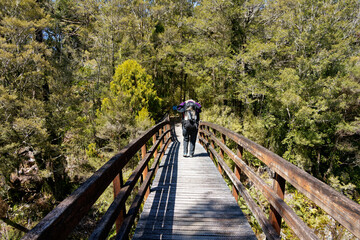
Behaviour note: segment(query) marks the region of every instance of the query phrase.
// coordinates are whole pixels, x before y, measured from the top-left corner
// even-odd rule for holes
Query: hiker
[[[182,113],[182,128],[184,139],[184,151],[183,156],[186,157],[193,157],[195,149],[195,146],[197,135],[199,123],[200,117],[199,119],[199,114],[201,111],[201,105],[193,100],[191,99],[190,99],[178,105],[176,110],[181,113]],[[188,147],[190,141],[190,152],[188,152]]]

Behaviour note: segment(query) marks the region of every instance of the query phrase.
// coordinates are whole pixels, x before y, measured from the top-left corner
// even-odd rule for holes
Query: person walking
[[[184,139],[184,151],[183,156],[186,157],[192,157],[194,156],[196,140],[198,131],[200,116],[199,118],[199,114],[201,111],[201,105],[195,101],[191,99],[188,100],[179,104],[176,109],[178,112],[182,113],[182,128]],[[190,151],[188,151],[188,146],[190,143]]]

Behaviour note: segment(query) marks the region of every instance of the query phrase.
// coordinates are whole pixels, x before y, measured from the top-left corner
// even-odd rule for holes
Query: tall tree
[[[128,141],[129,137],[135,137],[138,130],[144,130],[154,124],[153,116],[160,112],[161,103],[161,99],[157,96],[151,76],[146,73],[145,69],[140,66],[135,60],[127,60],[116,68],[114,77],[110,84],[110,89],[106,92],[106,96],[102,100],[102,104],[101,108],[98,112],[98,137],[105,140],[113,150],[119,151]]]
[[[359,25],[357,12],[352,9],[358,9],[359,1],[326,1],[318,2],[304,0],[292,1],[268,1],[261,15],[262,21],[266,24],[266,28],[259,27],[259,34],[252,37],[243,52],[244,63],[247,74],[244,82],[239,82],[240,98],[246,101],[251,91],[253,96],[259,94],[264,96],[260,101],[263,107],[263,111],[259,111],[256,102],[250,104],[253,114],[264,120],[264,125],[269,124],[268,134],[263,137],[275,140],[272,144],[275,148],[275,142],[283,142],[276,149],[288,159],[319,177],[324,177],[338,167],[355,164],[358,147],[354,145],[351,152],[339,152],[341,133],[343,126],[356,126],[358,113],[356,99],[358,95],[359,84],[349,65],[355,64],[359,49],[357,30]],[[355,138],[355,129],[351,127],[353,135],[347,132]],[[268,118],[263,113],[272,116]],[[352,90],[348,91],[350,85]]]

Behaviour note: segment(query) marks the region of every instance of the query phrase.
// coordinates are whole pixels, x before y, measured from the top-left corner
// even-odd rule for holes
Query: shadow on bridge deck
[[[169,147],[163,159],[153,183],[150,194],[146,202],[135,232],[133,239],[256,239],[254,234],[244,215],[237,204],[225,182],[205,150],[201,145],[197,143],[196,150],[194,158],[184,158],[181,154],[183,149],[182,141],[181,130],[178,125],[176,129],[177,138]]]

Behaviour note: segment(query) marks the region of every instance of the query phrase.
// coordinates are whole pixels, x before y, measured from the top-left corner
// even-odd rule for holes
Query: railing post
[[[113,182],[113,186],[114,198],[117,196],[124,184],[123,181],[122,170],[120,170],[119,174],[114,178]],[[120,232],[119,231],[124,220],[125,216],[126,209],[125,208],[125,203],[121,208],[121,210],[116,220],[116,232]]]
[[[221,140],[224,145],[226,142],[226,136],[223,134],[221,134]],[[224,158],[224,151],[221,147],[220,149],[220,155],[223,160]],[[214,129],[214,135],[216,133]]]
[[[207,126],[207,130],[209,133],[209,135],[207,135],[207,140],[210,144],[213,148],[214,146],[214,144],[212,140],[211,139],[210,135],[211,131],[210,127]]]
[[[141,149],[142,160],[143,159],[144,159],[146,155],[147,151],[146,144],[144,144]],[[148,165],[147,163],[143,171],[142,176],[143,181],[146,177],[148,173]],[[145,194],[144,199],[145,201],[150,193],[150,191],[149,187],[148,187]]]
[[[241,159],[243,159],[243,148],[239,145],[237,145],[237,156]],[[241,169],[236,165],[235,166],[234,171],[236,178],[240,180]],[[239,195],[237,190],[234,185],[232,191],[234,197],[236,200],[237,201],[238,201],[238,197]]]
[[[162,139],[160,142],[160,150],[162,148],[164,140]],[[160,128],[159,131],[159,139],[161,137],[162,133],[162,128]]]
[[[200,137],[204,138],[204,136],[203,132],[198,131],[200,132],[199,133]],[[199,128],[200,131],[201,129],[202,131],[203,127],[200,123]]]
[[[210,139],[208,134],[205,134],[205,138],[208,144],[211,143]],[[214,162],[214,158],[212,153],[211,152],[210,150],[209,153],[210,157]],[[205,130],[208,132],[210,132],[210,127],[209,126],[205,126]]]
[[[285,179],[280,176],[279,174],[275,173],[273,181],[273,188],[277,195],[282,199],[284,199],[285,185]],[[277,232],[279,234],[280,234],[281,228],[281,223],[282,219],[281,216],[275,209],[271,204],[270,206],[270,210],[269,219],[271,223]]]
[[[171,131],[169,131],[168,134],[168,139],[172,137],[171,134],[172,134]],[[172,130],[171,129],[171,124],[169,124],[171,123],[167,124],[169,130]]]
[[[218,172],[219,170],[220,174],[223,174],[223,171],[220,164],[218,163],[220,162],[217,162]],[[215,149],[215,145],[213,140],[210,138],[210,142],[213,149]],[[213,129],[214,136],[216,137],[216,131],[217,130]],[[223,156],[224,155],[221,155],[222,159],[224,159]],[[210,129],[207,130],[210,132]],[[215,159],[213,156],[213,160]]]
[[[166,126],[165,124],[163,128],[164,130],[162,131],[166,132],[168,128],[168,127],[167,123]],[[164,137],[164,144],[167,140],[168,138],[168,132]],[[164,149],[165,152],[167,148],[167,144]]]
[[[220,148],[220,153],[219,153],[222,159],[224,160],[224,152],[222,148]],[[218,162],[218,169],[221,174],[223,174],[223,171],[220,164]],[[222,143],[226,144],[225,143],[225,135],[221,134],[221,139]],[[217,130],[213,129],[214,136],[216,137],[216,131]],[[212,146],[215,150],[214,142],[213,140],[212,142]]]
[[[155,144],[157,140],[156,134],[154,134],[152,138],[153,142],[153,144]],[[154,152],[154,159],[155,159],[158,153],[158,149],[156,148]]]
[[[205,139],[205,136],[203,132],[200,132],[200,130],[204,130],[203,124],[202,126],[200,123],[199,128],[199,136],[204,139]],[[204,141],[200,141],[200,143],[206,150],[206,147],[204,143],[202,142]]]
[[[209,143],[209,138],[208,134],[203,133],[205,134],[205,138],[208,143]],[[209,128],[210,127],[206,126],[204,128],[205,131],[209,132]]]

